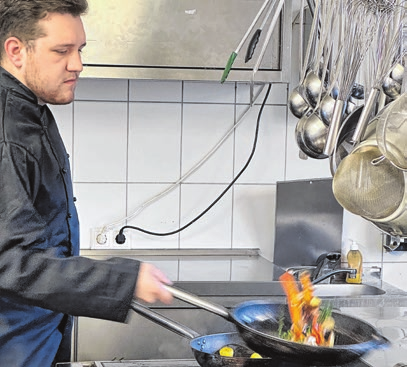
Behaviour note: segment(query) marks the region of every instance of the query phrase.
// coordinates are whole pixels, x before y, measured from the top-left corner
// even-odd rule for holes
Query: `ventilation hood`
[[[249,28],[265,0],[89,0],[89,12],[83,18],[85,28],[87,35],[87,44],[83,53],[84,70],[81,77],[112,78],[198,80],[220,80],[230,55],[237,47]],[[255,82],[282,81],[289,81],[290,67],[291,32],[291,0],[286,0],[259,69],[255,76]],[[227,81],[252,81],[253,69],[263,45],[268,26],[266,23],[252,59],[248,63],[244,62],[246,51],[251,34],[236,58]],[[253,32],[261,25],[260,19]]]

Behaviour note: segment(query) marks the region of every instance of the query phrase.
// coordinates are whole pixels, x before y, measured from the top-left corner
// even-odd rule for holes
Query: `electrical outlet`
[[[94,249],[108,249],[110,245],[111,240],[111,236],[109,232],[102,232],[102,228],[92,228],[91,231],[91,248]]]
[[[125,244],[117,244],[115,240],[116,236],[119,232],[118,230],[111,230],[104,232],[102,228],[92,228],[91,231],[91,249],[106,249],[104,250],[112,249],[130,249],[130,242],[127,238]]]
[[[113,249],[131,249],[131,243],[129,238],[127,236],[125,243],[121,244],[118,244],[115,239],[116,239],[116,237],[119,232],[119,230],[113,230],[115,231],[111,231],[112,235],[111,242],[112,240],[111,247]]]

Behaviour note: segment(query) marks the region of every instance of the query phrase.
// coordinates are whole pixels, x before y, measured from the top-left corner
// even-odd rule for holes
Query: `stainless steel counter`
[[[210,292],[202,296],[230,308],[247,299],[265,299],[278,303],[285,303],[285,297],[273,295],[273,292],[268,293],[267,283],[276,281],[284,269],[261,257],[257,250],[190,250],[151,250],[111,251],[82,251],[82,255],[98,259],[116,256],[128,257],[154,263],[165,270],[173,271],[171,278],[176,284],[189,283],[193,287],[200,282],[207,284],[211,282],[221,285],[229,284],[238,285],[239,291],[229,288],[229,292]],[[188,340],[182,338],[138,315],[131,314],[127,325],[79,317],[76,339],[76,360],[91,360],[106,361],[114,359],[123,361],[91,367],[115,367],[119,365],[126,367],[161,367],[161,365],[148,365],[144,360],[158,359],[168,361],[184,361],[192,358]],[[399,362],[407,361],[407,298],[407,293],[388,284],[366,271],[364,282],[384,290],[385,294],[345,297],[339,293],[323,299],[329,300],[335,308],[370,322],[386,336],[393,343],[390,349],[371,352],[366,356],[366,360],[372,367],[392,367]],[[203,335],[213,333],[234,331],[234,325],[218,316],[176,300],[172,305],[154,304],[151,308],[156,308],[165,315],[190,327]],[[134,361],[129,365],[124,365],[128,361]],[[180,367],[190,367],[181,363]],[[172,362],[169,366],[178,367]],[[254,290],[256,284],[261,286]],[[227,271],[223,272],[225,266]]]
[[[244,282],[251,284],[278,281],[279,276],[284,272],[283,268],[262,257],[258,249],[142,249],[138,250],[82,250],[81,255],[95,259],[104,259],[115,256],[132,258],[155,264],[161,269],[175,282],[230,282],[237,283]],[[376,307],[388,306],[407,307],[407,293],[384,282],[366,267],[363,277],[363,283],[377,287],[385,291],[384,295],[365,295],[357,297],[339,295],[327,298],[332,300],[333,304],[338,307]],[[211,299],[215,302],[219,302],[229,308],[241,302],[241,296],[256,297],[267,297],[278,303],[282,300],[281,295],[274,297],[272,291],[270,294],[260,293],[256,294],[246,288],[245,293],[229,294],[211,294]],[[171,307],[176,307],[180,305],[177,301]],[[162,305],[153,305],[157,307],[166,307]]]
[[[368,353],[363,359],[374,367],[392,367],[399,363],[403,363],[407,364],[407,307],[387,307],[341,307],[340,309],[343,313],[355,316],[368,322],[374,326],[386,337],[391,341],[390,347],[383,350],[376,350]]]
[[[81,255],[95,259],[104,259],[112,257],[124,257],[152,263],[164,271],[171,280],[176,281],[268,281],[277,280],[279,275],[285,270],[261,256],[258,249],[232,249],[160,249],[150,250],[146,249],[134,250],[81,250]]]

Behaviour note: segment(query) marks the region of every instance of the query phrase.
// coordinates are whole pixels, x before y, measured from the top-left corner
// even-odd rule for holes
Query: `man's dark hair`
[[[43,19],[50,13],[70,14],[73,16],[80,16],[86,13],[88,6],[87,0],[0,0],[0,62],[4,54],[4,44],[7,38],[14,36],[26,44],[37,39],[43,35],[38,23],[42,19]]]

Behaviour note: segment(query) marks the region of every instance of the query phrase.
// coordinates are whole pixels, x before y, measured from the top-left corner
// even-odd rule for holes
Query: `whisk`
[[[350,97],[359,69],[376,33],[377,25],[375,14],[367,9],[366,3],[370,3],[370,1],[358,0],[343,0],[341,13],[344,14],[341,27],[341,43],[342,51],[338,56],[336,69],[340,71],[337,79],[338,89],[338,97],[335,104],[332,120],[329,127],[324,153],[330,156],[334,149],[336,139],[341,123],[345,102]]]
[[[365,103],[365,107],[360,117],[352,138],[353,145],[357,145],[363,137],[370,118],[375,109],[376,103],[385,79],[399,61],[400,57],[401,40],[403,24],[400,20],[401,7],[396,7],[395,0],[369,1],[364,0],[367,11],[371,12],[376,15],[378,27],[375,41],[372,46],[373,50],[372,64],[373,62],[373,83]]]
[[[396,5],[396,0],[359,0],[357,1],[363,2],[366,9],[368,11],[380,13],[388,13],[393,12]]]

